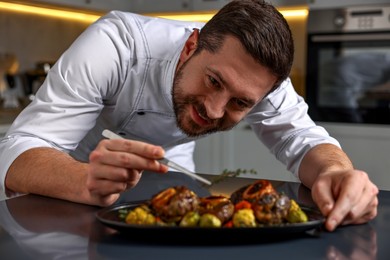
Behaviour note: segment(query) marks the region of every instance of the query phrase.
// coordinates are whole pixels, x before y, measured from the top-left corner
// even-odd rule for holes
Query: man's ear
[[[196,49],[199,35],[199,29],[194,28],[194,30],[185,43],[180,56],[180,62],[183,63],[185,62],[192,56]]]

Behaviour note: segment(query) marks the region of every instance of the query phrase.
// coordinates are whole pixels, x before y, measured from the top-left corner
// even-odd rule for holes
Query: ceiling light
[[[5,2],[0,2],[0,9],[17,12],[24,13],[33,14],[52,17],[65,19],[76,20],[84,22],[91,23],[97,20],[101,16],[87,13],[75,11],[55,9],[51,8],[35,6],[21,4]]]

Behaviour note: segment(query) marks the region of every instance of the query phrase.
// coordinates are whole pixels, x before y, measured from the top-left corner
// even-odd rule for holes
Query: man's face
[[[204,51],[194,56],[192,50],[183,60],[183,53],[176,73],[172,91],[174,108],[176,114],[178,127],[189,136],[198,136],[219,131],[229,130],[242,120],[245,115],[271,90],[276,81],[276,77],[271,74],[267,69],[259,64],[247,53],[238,40],[232,37],[227,37],[224,44],[220,50],[214,54]]]

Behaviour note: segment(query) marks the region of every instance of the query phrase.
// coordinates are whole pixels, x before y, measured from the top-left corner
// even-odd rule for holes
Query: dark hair
[[[201,30],[199,36],[197,54],[202,50],[206,50],[212,53],[217,52],[222,45],[227,34],[236,37],[240,41],[251,56],[262,65],[268,68],[277,77],[277,81],[274,87],[277,87],[281,82],[287,78],[290,72],[294,56],[294,45],[291,32],[287,22],[281,13],[273,5],[261,0],[234,0],[220,9],[218,13],[209,20]]]

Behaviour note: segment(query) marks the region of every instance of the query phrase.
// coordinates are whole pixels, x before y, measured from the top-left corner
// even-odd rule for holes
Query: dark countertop
[[[231,239],[225,237],[224,242],[213,240],[215,233],[205,234],[201,242],[192,241],[190,244],[185,241],[167,237],[164,241],[152,241],[141,240],[130,233],[121,234],[99,222],[95,215],[101,208],[33,195],[24,195],[0,202],[0,245],[1,259],[153,259],[266,259],[390,259],[390,191],[380,191],[379,196],[379,209],[377,218],[366,224],[341,227],[333,232],[320,231],[317,235],[301,234],[286,235],[282,234],[272,238],[259,232],[260,239],[249,240],[244,238],[246,233],[231,231]],[[181,174],[173,173],[162,175],[151,173],[144,173],[142,180],[136,188],[123,195],[119,202],[147,199],[159,190],[176,185],[186,185],[202,196],[208,195],[209,191],[196,182]],[[298,183],[275,181],[274,186],[280,191],[295,199],[300,203],[313,206],[309,190]],[[214,186],[210,191],[214,194],[229,194],[236,189],[255,180],[245,178],[237,178],[224,181]],[[192,236],[189,231],[188,237]]]

